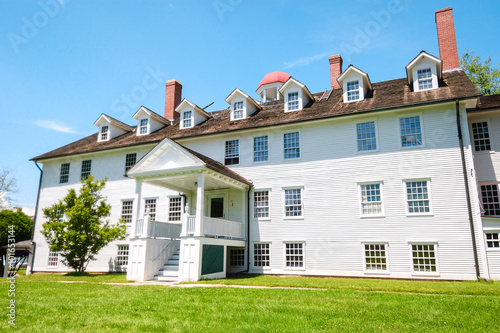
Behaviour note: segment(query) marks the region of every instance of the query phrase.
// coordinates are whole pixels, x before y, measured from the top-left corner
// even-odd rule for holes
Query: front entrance
[[[227,215],[227,191],[216,191],[212,192],[207,192],[207,212],[206,216],[214,218],[226,219]]]

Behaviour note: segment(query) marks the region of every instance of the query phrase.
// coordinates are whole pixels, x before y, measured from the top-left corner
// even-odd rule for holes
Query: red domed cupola
[[[261,102],[267,102],[276,100],[280,98],[279,89],[291,76],[288,74],[283,72],[275,71],[276,72],[271,72],[265,75],[263,79],[260,82],[257,89],[257,93],[259,94]]]

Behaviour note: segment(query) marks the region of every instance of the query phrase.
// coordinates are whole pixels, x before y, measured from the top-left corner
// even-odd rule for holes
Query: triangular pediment
[[[127,173],[130,177],[159,173],[166,173],[176,171],[188,170],[200,167],[204,167],[204,163],[181,146],[169,139],[165,139],[161,142],[147,154]]]

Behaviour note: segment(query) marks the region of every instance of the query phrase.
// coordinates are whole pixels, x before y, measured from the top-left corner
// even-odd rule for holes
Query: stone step
[[[152,279],[155,281],[168,282],[177,282],[178,280],[178,278],[176,277],[170,277],[160,276],[156,276]]]
[[[164,265],[162,269],[159,270],[168,271],[178,271],[179,269],[179,265],[170,265],[166,264],[168,265]]]
[[[166,277],[170,276],[173,277],[177,277],[179,276],[179,272],[177,271],[165,271],[161,270],[158,272],[158,276],[162,276]]]

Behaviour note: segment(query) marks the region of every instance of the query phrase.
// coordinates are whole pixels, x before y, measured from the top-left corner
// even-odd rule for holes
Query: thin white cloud
[[[37,120],[35,123],[36,126],[60,132],[67,133],[77,133],[77,131],[76,131],[70,127],[64,125],[55,121],[47,120]]]
[[[322,53],[307,57],[288,62],[285,62],[283,65],[284,69],[291,69],[289,68],[304,66],[319,60],[324,59],[324,58],[329,56],[330,54],[329,52],[326,52]]]

